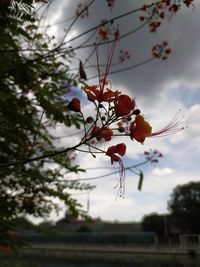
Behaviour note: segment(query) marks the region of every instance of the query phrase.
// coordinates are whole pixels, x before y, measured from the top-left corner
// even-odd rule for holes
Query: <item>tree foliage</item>
[[[187,232],[196,234],[200,234],[200,182],[191,182],[186,184],[177,186],[173,191],[171,198],[168,204],[168,208],[171,213],[174,222],[178,227],[182,231],[187,233]]]
[[[145,215],[142,221],[142,227],[144,231],[152,231],[157,233],[158,237],[164,237],[165,231],[165,227],[164,216],[162,216],[156,213],[153,213],[155,214]]]
[[[72,163],[73,152],[58,154],[51,158],[45,157],[50,153],[54,152],[57,148],[55,140],[51,130],[58,122],[63,124],[67,127],[74,125],[79,128],[82,121],[81,117],[77,114],[71,112],[67,107],[67,103],[60,98],[69,90],[68,84],[72,84],[77,82],[68,74],[70,57],[74,55],[70,52],[61,58],[57,57],[57,53],[47,53],[53,46],[53,39],[38,32],[38,22],[32,5],[32,1],[3,1],[0,5],[0,126],[0,162],[2,163],[0,169],[0,199],[1,221],[9,219],[22,214],[31,214],[35,216],[43,216],[47,215],[54,209],[58,210],[58,206],[52,198],[57,198],[64,202],[69,209],[75,213],[81,213],[81,206],[71,196],[67,191],[68,188],[82,190],[86,190],[92,188],[87,184],[81,184],[78,182],[68,182],[64,177],[66,172],[77,172],[81,169]],[[29,158],[39,157],[44,156],[43,160],[16,165],[9,166],[9,162],[14,162],[18,160],[26,162]]]

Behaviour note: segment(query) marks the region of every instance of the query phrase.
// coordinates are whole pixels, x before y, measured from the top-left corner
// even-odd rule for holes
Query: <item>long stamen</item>
[[[118,32],[116,32],[115,35],[115,37],[110,50],[109,53],[108,57],[108,61],[106,65],[106,68],[104,76],[104,80],[105,82],[109,73],[110,68],[112,61],[114,53],[115,47],[118,37]]]
[[[119,164],[119,176],[120,174],[119,181],[118,180],[117,185],[114,187],[117,188],[118,188],[117,198],[118,196],[124,198],[125,194],[125,171],[124,167],[123,162],[120,158],[118,162]]]
[[[101,91],[101,84],[100,86],[101,82],[101,74],[100,67],[99,58],[98,49],[98,45],[95,43],[96,56],[97,62],[98,75],[100,88]]]
[[[184,117],[183,115],[180,119],[179,116],[181,110],[179,110],[168,124],[164,127],[157,131],[153,132],[150,136],[151,137],[165,136],[173,134],[179,131],[184,129],[184,127],[180,127],[181,122],[182,124],[182,120]]]

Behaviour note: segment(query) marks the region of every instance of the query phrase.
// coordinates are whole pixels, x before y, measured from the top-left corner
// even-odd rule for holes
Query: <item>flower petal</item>
[[[143,119],[145,118],[141,115],[137,115],[134,121],[131,123],[130,128],[130,135],[131,139],[134,139],[139,142],[143,144],[145,138],[150,136],[152,132],[152,128],[148,122]]]

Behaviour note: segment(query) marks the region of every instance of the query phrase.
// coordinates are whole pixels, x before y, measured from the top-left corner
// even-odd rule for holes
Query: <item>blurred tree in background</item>
[[[186,184],[175,187],[171,196],[171,198],[168,204],[168,208],[170,212],[175,225],[183,232],[186,233],[200,234],[200,182],[191,182]]]

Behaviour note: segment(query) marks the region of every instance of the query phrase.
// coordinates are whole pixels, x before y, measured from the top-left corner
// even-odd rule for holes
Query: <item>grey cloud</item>
[[[116,74],[111,76],[111,79],[114,84],[119,84],[128,89],[134,97],[143,98],[146,104],[159,101],[159,94],[166,88],[166,85],[173,81],[178,80],[189,82],[199,81],[199,75],[197,69],[199,59],[200,51],[199,43],[200,39],[199,28],[200,30],[199,13],[200,5],[196,3],[194,11],[185,7],[175,16],[169,21],[163,24],[156,34],[148,33],[148,26],[144,28],[132,35],[119,41],[116,47],[115,56],[113,60],[115,62],[120,49],[127,50],[131,53],[131,60],[119,66],[111,68],[111,71],[117,69],[131,66],[151,57],[151,49],[154,44],[166,39],[170,41],[173,53],[165,63],[158,60],[129,71]],[[110,18],[128,11],[140,6],[141,1],[127,1],[118,0],[112,12],[106,7],[105,1],[96,1],[91,7],[90,14],[88,18],[78,20],[73,29],[76,29],[80,33],[98,24],[102,18]],[[122,34],[127,32],[139,25],[138,14],[134,14],[119,20],[115,24],[119,24],[119,28]],[[78,56],[84,60],[91,53],[91,48],[77,51]],[[106,62],[107,58],[107,53],[103,50],[99,49],[100,57],[101,62]],[[65,7],[62,12],[63,16],[70,13],[69,6]],[[80,40],[73,43],[76,45],[81,41],[86,40],[88,36],[86,36]],[[96,63],[95,53],[93,57],[90,61]],[[74,9],[75,5],[79,1],[74,1]],[[95,72],[95,69],[91,74],[92,76]],[[93,43],[92,39],[89,43]]]

